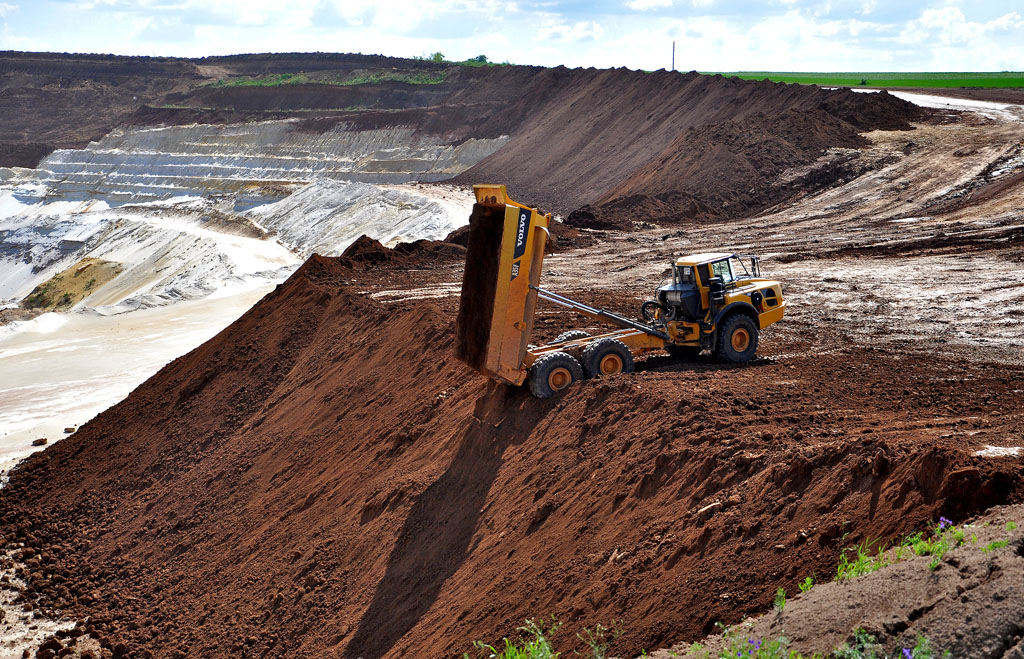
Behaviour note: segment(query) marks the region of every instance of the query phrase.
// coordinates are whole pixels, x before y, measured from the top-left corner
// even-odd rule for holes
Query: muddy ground
[[[652,355],[631,375],[581,383],[547,402],[487,381],[451,358],[461,267],[458,249],[431,244],[395,255],[367,242],[340,259],[316,258],[215,339],[167,366],[123,402],[15,470],[0,502],[5,540],[16,545],[33,610],[73,618],[108,650],[127,656],[453,656],[470,649],[471,641],[512,634],[525,617],[554,615],[575,628],[622,619],[625,631],[612,649],[622,655],[704,637],[719,620],[730,624],[767,609],[777,588],[834,570],[841,548],[864,538],[895,538],[943,515],[958,521],[997,505],[1024,501],[1021,302],[1024,298],[1021,233],[1020,122],[967,117],[962,121],[867,134],[864,150],[835,149],[821,158],[841,173],[828,188],[742,223],[709,221],[657,227],[628,218],[632,231],[576,231],[590,246],[559,251],[547,259],[544,286],[615,311],[630,312],[660,282],[671,255],[722,248],[761,253],[763,273],[781,280],[790,305],[786,320],[764,332],[757,360],[728,368],[703,357],[689,363]],[[538,339],[587,323],[550,307],[540,308]],[[1001,656],[967,643],[964,656]]]

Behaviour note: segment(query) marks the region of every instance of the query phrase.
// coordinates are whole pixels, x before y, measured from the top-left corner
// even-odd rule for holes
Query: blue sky
[[[0,50],[18,50],[192,56],[256,52],[327,51],[413,56],[438,51],[455,60],[486,53],[491,60],[527,64],[657,69],[670,67],[672,40],[676,41],[676,67],[682,70],[896,71],[981,71],[1024,70],[1024,0],[996,2],[991,0],[918,2],[864,0],[739,2],[734,0],[655,0],[502,2],[497,0],[395,0],[389,3],[349,0],[0,0]]]

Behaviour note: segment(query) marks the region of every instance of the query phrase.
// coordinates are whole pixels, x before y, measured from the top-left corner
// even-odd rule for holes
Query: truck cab
[[[692,352],[708,349],[727,361],[746,361],[753,357],[757,344],[759,331],[782,318],[785,307],[780,282],[761,278],[758,257],[742,257],[733,253],[700,253],[677,258],[672,265],[672,281],[658,288],[655,304],[648,302],[642,308],[643,319],[666,327],[673,340],[671,347],[688,348]],[[671,352],[686,352],[680,349]]]

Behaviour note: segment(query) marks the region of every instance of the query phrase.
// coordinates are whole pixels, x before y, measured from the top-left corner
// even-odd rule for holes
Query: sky
[[[495,0],[395,0],[387,3],[353,0],[0,0],[0,50],[17,50],[201,57],[252,52],[354,52],[409,57],[438,52],[455,61],[484,54],[492,61],[551,66],[645,69],[671,68],[672,42],[676,41],[676,69],[710,71],[1024,71],[1024,0],[940,0],[933,2],[902,2],[898,0],[765,0],[745,3],[732,0],[629,0],[506,2]]]

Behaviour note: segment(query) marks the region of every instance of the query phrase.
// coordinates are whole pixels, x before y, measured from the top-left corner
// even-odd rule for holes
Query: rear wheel
[[[564,332],[557,336],[552,343],[561,343],[573,340],[591,337],[589,333],[583,330],[570,330],[565,332]]]
[[[584,348],[582,355],[582,365],[585,376],[589,378],[600,376],[611,376],[623,373],[633,372],[634,365],[632,353],[624,343],[615,339],[606,338],[591,343]]]
[[[748,316],[741,314],[734,314],[719,324],[715,352],[716,357],[723,361],[734,362],[747,362],[753,358],[758,345],[759,331],[757,324]]]
[[[580,363],[568,353],[562,352],[554,352],[542,356],[535,361],[528,372],[528,385],[532,394],[538,398],[547,398],[557,392],[566,389],[572,382],[583,379],[583,372]]]

